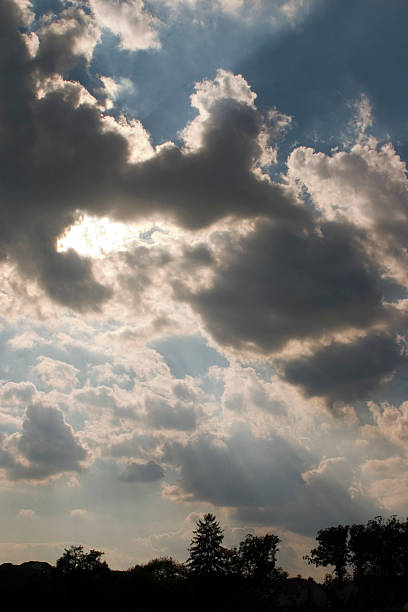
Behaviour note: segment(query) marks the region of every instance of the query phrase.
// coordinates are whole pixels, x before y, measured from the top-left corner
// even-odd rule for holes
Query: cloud
[[[315,468],[312,452],[269,430],[267,439],[254,436],[243,427],[229,436],[201,435],[192,438],[185,446],[175,443],[167,445],[164,456],[166,462],[179,464],[181,468],[179,484],[163,486],[163,494],[172,500],[194,502],[200,501],[229,509],[230,516],[244,523],[263,525],[279,525],[303,534],[311,534],[322,525],[333,524],[337,522],[366,520],[373,512],[373,498],[361,491],[352,466],[344,457],[331,457],[317,461]]]
[[[74,3],[55,14],[50,12],[42,18],[42,26],[34,32],[26,36],[26,41],[34,51],[35,65],[41,74],[65,73],[74,67],[82,57],[88,64],[92,60],[96,45],[101,42],[103,29],[108,29],[119,37],[120,48],[135,51],[143,49],[160,48],[160,44],[157,31],[159,20],[145,10],[143,0],[90,0],[88,4]],[[25,8],[24,16],[29,15]]]
[[[186,145],[190,149],[198,149],[202,144],[205,128],[205,123],[209,118],[213,108],[220,100],[227,99],[231,99],[255,109],[255,100],[257,96],[251,89],[246,80],[240,75],[235,75],[229,71],[219,69],[214,80],[206,79],[200,82],[195,85],[195,92],[190,96],[191,106],[199,111],[195,119],[191,122],[182,130],[181,134]]]
[[[284,505],[294,494],[297,484],[301,482],[302,458],[293,446],[281,437],[271,434],[269,440],[254,437],[244,431],[227,438],[219,438],[210,434],[202,434],[190,440],[186,446],[178,444],[168,445],[166,459],[181,466],[180,486],[171,492],[172,496],[177,495],[182,499],[206,501],[219,506],[241,506]]]
[[[130,483],[135,482],[154,482],[164,478],[164,472],[162,467],[153,461],[150,461],[146,463],[129,463],[122,472],[118,476],[119,480]]]
[[[194,406],[184,404],[180,402],[171,403],[161,398],[152,397],[146,399],[145,406],[146,406],[147,418],[149,425],[155,429],[165,429],[185,431],[190,431],[196,429],[196,415]]]
[[[34,396],[37,392],[36,387],[29,381],[16,383],[11,381],[3,384],[0,390],[2,401],[6,403],[13,404],[26,404],[31,402]]]
[[[375,139],[365,137],[348,151],[337,151],[330,154],[325,154],[306,147],[297,147],[288,158],[288,173],[291,178],[298,181],[306,187],[313,200],[314,205],[329,219],[347,219],[357,226],[369,229],[368,237],[372,240],[371,256],[381,262],[389,274],[406,284],[406,254],[404,250],[408,228],[407,205],[408,182],[406,174],[406,165],[389,142],[380,147]],[[360,129],[360,140],[371,121],[369,102],[363,97],[360,101],[357,123]]]
[[[380,321],[385,328],[394,311],[384,303],[384,267],[362,220],[372,217],[380,251],[395,263],[405,235],[403,219],[406,184],[402,164],[391,147],[375,148],[368,141],[361,142],[348,152],[320,154],[298,146],[289,158],[289,184],[274,182],[259,168],[273,158],[268,138],[273,146],[291,119],[277,111],[256,108],[256,96],[243,76],[224,70],[196,85],[191,101],[198,113],[184,131],[184,147],[169,142],[154,149],[141,123],[103,116],[103,110],[82,85],[54,77],[46,84],[37,74],[63,69],[62,65],[47,69],[48,45],[59,38],[63,56],[91,57],[83,40],[90,15],[75,6],[49,21],[39,33],[39,49],[33,61],[19,32],[18,10],[11,0],[5,0],[1,7],[2,51],[0,59],[5,94],[0,102],[4,164],[0,167],[4,220],[0,248],[28,278],[35,278],[54,301],[80,311],[97,310],[113,296],[113,289],[96,278],[92,261],[72,250],[56,252],[57,238],[76,220],[78,208],[97,216],[107,215],[126,222],[148,217],[169,220],[196,232],[222,221],[230,224],[227,232],[214,231],[201,251],[184,251],[184,261],[164,249],[139,248],[127,256],[127,265],[137,272],[121,276],[118,283],[132,288],[136,299],[157,280],[156,270],[167,265],[170,271],[163,285],[172,284],[176,298],[192,306],[215,339],[226,347],[266,354],[282,350],[292,341],[319,342],[344,332],[367,332]],[[174,406],[166,412],[159,401],[148,409],[150,421],[158,427],[171,427],[193,429],[194,409]],[[94,19],[103,8],[118,15],[118,29],[123,15],[131,10],[139,24],[150,18],[141,1],[121,3],[93,0]],[[206,267],[206,285],[195,289],[170,277],[197,268],[198,263]],[[322,214],[320,218],[294,192],[297,181],[307,186],[313,203]],[[349,223],[346,219],[353,207],[341,198],[343,184],[357,211]],[[396,361],[389,367],[384,363],[384,375],[392,373]],[[348,397],[344,386],[337,389],[339,398]],[[386,219],[382,210],[386,201],[391,212]],[[395,236],[397,243],[392,257],[391,240]],[[287,379],[297,384],[287,367]],[[12,60],[12,71],[4,64]]]
[[[106,28],[118,36],[119,36],[121,48],[133,51],[149,49],[157,49],[161,47],[157,30],[160,21],[145,9],[143,0],[89,0],[89,4],[96,21],[101,28]]]
[[[239,11],[242,7],[248,0],[210,0],[208,3],[208,0],[186,0],[164,0],[165,3],[172,7],[179,5],[191,6],[195,8],[200,8],[200,5],[204,5],[208,9],[212,11],[221,10],[230,11],[232,12]],[[252,3],[255,10],[256,10],[258,3],[257,1]]]
[[[36,515],[35,511],[31,509],[21,509],[18,514],[20,517],[28,519],[35,517]]]
[[[316,0],[285,0],[279,4],[281,4],[280,9],[282,12],[288,19],[292,23],[296,23],[299,19],[301,17],[308,13],[316,2]]]
[[[7,445],[8,439],[5,433],[0,432],[0,468],[9,468],[14,466],[14,457],[12,453],[8,450]]]
[[[155,156],[131,169],[127,176],[126,188],[129,195],[133,194],[131,201],[116,209],[115,214],[124,219],[155,211],[173,219],[184,227],[195,230],[208,226],[225,217],[244,218],[264,214],[280,220],[294,223],[309,218],[304,209],[297,205],[290,191],[284,186],[268,182],[266,177],[255,174],[253,170],[264,155],[264,150],[260,137],[264,132],[264,117],[248,104],[232,99],[221,98],[212,105],[210,115],[203,123],[202,145],[192,152],[180,150],[176,145],[169,145],[159,148]]]
[[[33,369],[33,373],[37,375],[47,386],[62,390],[68,391],[77,386],[79,370],[70,364],[43,356],[37,357],[37,362]]]
[[[89,517],[89,513],[86,509],[80,508],[75,508],[77,509],[72,509],[70,513],[70,516],[76,519],[86,519]]]
[[[372,402],[369,403],[369,408],[374,420],[374,426],[368,424],[364,427],[366,432],[382,436],[395,445],[404,447],[408,438],[408,402],[404,402],[398,407],[386,402],[379,406]]]
[[[154,0],[156,5],[164,3],[173,11],[180,9],[184,11],[189,8],[194,11],[194,15],[198,12],[201,18],[205,15],[210,15],[218,13],[225,13],[236,19],[243,18],[246,22],[252,20],[263,19],[270,21],[272,26],[281,13],[294,25],[303,17],[308,14],[313,7],[317,2],[317,0],[209,0]]]
[[[141,137],[143,152],[149,149],[145,135],[138,123],[125,126],[123,122],[104,119],[96,102],[81,85],[58,78],[45,83],[39,98],[36,76],[42,61],[41,40],[35,67],[18,30],[19,23],[15,6],[10,0],[4,0],[1,9],[1,51],[0,73],[4,93],[0,106],[0,119],[3,127],[0,156],[4,160],[0,177],[3,186],[1,196],[5,212],[0,250],[17,262],[24,275],[37,280],[53,300],[80,311],[99,308],[113,293],[95,279],[91,262],[73,251],[55,252],[56,241],[69,225],[74,224],[79,209],[101,216],[109,216],[125,221],[139,219],[144,216],[161,215],[186,227],[201,228],[228,216],[243,217],[265,214],[291,223],[309,218],[285,186],[271,183],[263,176],[252,171],[261,162],[266,150],[262,137],[267,123],[270,130],[282,120],[278,117],[269,118],[249,104],[249,89],[242,78],[223,74],[210,112],[203,122],[200,148],[191,152],[185,151],[173,144],[159,147],[154,156],[140,163],[128,163],[136,142]],[[245,92],[246,100],[237,100],[236,88]],[[211,97],[206,84],[206,98]]]
[[[65,182],[79,185],[81,172],[87,168],[83,175],[89,177],[89,163],[97,158],[99,145],[92,151],[91,141],[87,139],[86,132],[95,134],[95,122],[91,128],[92,116],[99,123],[99,113],[88,106],[74,107],[80,100],[81,88],[75,86],[39,99],[37,98],[34,77],[35,69],[18,29],[19,24],[17,12],[13,3],[7,0],[1,4],[1,49],[0,76],[4,93],[0,105],[0,119],[2,127],[2,149],[0,153],[2,164],[1,180],[2,184],[1,201],[8,211],[3,221],[3,231],[0,238],[2,252],[7,251],[25,274],[38,279],[54,299],[80,309],[86,305],[95,307],[110,295],[109,290],[98,284],[93,277],[91,263],[72,251],[59,255],[55,250],[55,238],[67,224],[73,221],[73,210],[72,191],[68,210],[62,202]],[[102,141],[116,139],[115,135],[101,135]],[[76,165],[75,178],[71,171]],[[53,213],[46,207],[52,204]]]
[[[41,480],[53,475],[69,471],[82,471],[81,463],[86,459],[87,453],[74,434],[71,427],[65,422],[62,412],[56,407],[39,404],[32,404],[27,408],[22,427],[22,433],[16,436],[12,442],[17,454],[12,465],[8,466],[7,475],[10,480]]]
[[[94,19],[80,7],[70,6],[57,14],[49,13],[43,21],[44,25],[35,33],[38,47],[34,62],[42,74],[63,73],[72,69],[82,56],[88,63],[92,58],[95,46],[100,40],[100,30]]]
[[[28,349],[32,349],[34,345],[41,344],[45,344],[48,342],[43,338],[36,333],[37,332],[30,330],[32,331],[26,331],[10,339],[8,343],[10,347],[14,350]]]
[[[96,93],[105,98],[105,104],[106,108],[112,108],[122,96],[135,95],[137,94],[137,86],[129,78],[123,77],[116,79],[106,76],[100,76],[100,79],[103,85]]]
[[[268,106],[264,88],[258,97],[247,80],[248,74],[215,69],[219,51],[207,43],[239,29],[242,49],[261,48],[267,30],[276,55],[266,58],[271,89],[276,88],[276,100],[283,101],[281,84],[293,57],[299,58],[299,43],[284,46],[289,23],[306,13],[308,2],[190,2],[189,17],[195,20],[185,44],[212,22],[218,32],[205,39],[212,64],[195,62],[197,46],[186,60],[195,70],[166,75],[153,109],[144,107],[146,79],[172,66],[175,39],[186,24],[187,2],[178,3],[180,12],[153,0],[145,3],[95,0],[93,11],[81,0],[59,5],[58,14],[42,18],[39,6],[32,26],[20,20],[16,2],[1,0],[0,5],[0,215],[1,299],[0,344],[2,359],[0,462],[12,514],[28,534],[32,507],[43,538],[66,524],[74,540],[80,532],[106,550],[106,514],[117,518],[118,546],[128,547],[130,565],[144,545],[147,556],[183,551],[194,524],[177,531],[173,524],[190,508],[193,519],[210,510],[239,524],[240,534],[283,525],[307,535],[327,524],[365,520],[376,512],[402,510],[407,501],[406,446],[408,426],[404,376],[406,311],[406,180],[404,164],[390,145],[382,147],[369,135],[376,104],[361,96],[352,129],[355,140],[343,149],[322,152],[295,144],[284,176],[284,154],[277,155],[278,146],[291,147],[285,134],[292,118]],[[152,125],[171,116],[179,130],[184,110],[190,121],[173,142],[157,144],[161,128],[155,127],[153,139],[126,104]],[[81,253],[61,247],[60,236],[84,218],[88,229]],[[325,89],[318,70],[312,87],[301,88],[286,110],[317,101],[310,89]],[[364,405],[360,400],[374,397],[393,376],[393,402]],[[172,105],[172,87],[184,103],[192,90],[190,110]],[[126,520],[128,507],[138,504],[139,524]],[[115,218],[128,233],[122,240],[107,218]],[[161,531],[147,538],[129,538],[129,534],[152,533],[165,516]],[[299,138],[303,115],[296,116],[292,141]],[[263,63],[250,77],[259,86]],[[108,248],[98,244],[98,232],[106,234]],[[261,14],[280,21],[259,25]],[[252,8],[258,25],[249,35]],[[302,30],[319,40],[307,22]],[[224,65],[241,66],[238,55]],[[100,219],[99,231],[92,232],[94,219]],[[154,53],[128,53],[145,47]],[[165,49],[159,53],[159,32]]]
[[[157,435],[147,432],[142,433],[122,434],[112,439],[110,444],[106,451],[107,454],[116,457],[141,457],[154,451],[155,451],[160,443],[160,439]]]
[[[30,24],[34,18],[34,15],[33,8],[31,0],[14,0],[15,4],[17,5],[21,12],[24,21],[27,25],[31,25]]]
[[[218,352],[213,348],[208,345],[204,338],[200,336],[181,336],[175,334],[170,336],[161,338],[153,342],[151,345],[156,351],[162,355],[170,370],[173,376],[178,379],[183,379],[187,374],[196,377],[205,374],[211,366],[227,367],[228,361]]]
[[[193,294],[180,290],[180,296],[186,298],[201,317],[217,341],[224,345],[267,353],[281,349],[290,340],[315,339],[332,332],[354,328],[366,329],[383,315],[382,297],[379,270],[366,253],[359,233],[349,224],[333,222],[322,224],[320,232],[290,229],[271,222],[255,223],[254,230],[232,241],[227,237],[224,250],[211,287]]]
[[[298,504],[305,508],[304,525],[317,529],[319,525],[334,524],[338,522],[346,523],[360,521],[371,515],[374,511],[372,498],[362,495],[354,476],[353,468],[346,458],[340,456],[323,459],[316,468],[304,472],[302,476],[307,488],[298,499]],[[314,515],[306,516],[308,507],[314,507]],[[298,510],[292,508],[293,520]]]
[[[390,381],[397,367],[406,361],[400,346],[394,337],[382,334],[372,334],[349,343],[333,342],[310,356],[297,358],[286,363],[283,367],[283,377],[290,383],[301,387],[307,397],[318,396],[327,398],[329,404],[337,401],[350,402],[368,397],[380,389],[385,383]]]
[[[241,74],[236,75],[226,70],[218,69],[214,80],[207,79],[195,84],[195,92],[190,96],[191,106],[199,111],[198,115],[182,130],[180,134],[184,141],[186,149],[190,152],[196,151],[204,145],[207,122],[219,103],[223,100],[235,101],[256,111],[255,101],[258,95],[251,88],[245,79]],[[276,162],[277,151],[276,147],[271,146],[291,124],[291,118],[275,109],[271,109],[262,115],[258,113],[262,121],[257,139],[260,152],[254,162],[255,166],[264,167]]]
[[[21,427],[21,418],[12,416],[6,412],[0,411],[0,432],[4,432],[9,434],[17,432]]]
[[[264,506],[244,506],[233,509],[232,516],[240,520],[260,525],[279,524],[299,534],[312,535],[323,525],[331,525],[366,521],[376,513],[380,515],[384,508],[368,494],[363,494],[359,489],[359,482],[354,485],[353,471],[345,458],[341,457],[332,457],[321,461],[317,468],[314,468],[303,474],[304,483],[296,489],[294,499],[280,508],[274,505]]]

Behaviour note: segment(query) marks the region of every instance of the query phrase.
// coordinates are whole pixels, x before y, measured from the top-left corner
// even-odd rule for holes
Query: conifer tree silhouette
[[[208,513],[197,522],[197,527],[193,532],[193,537],[189,549],[190,556],[187,562],[189,570],[193,575],[200,576],[206,576],[223,573],[225,564],[224,555],[224,549],[221,544],[223,540],[223,531],[214,514]]]

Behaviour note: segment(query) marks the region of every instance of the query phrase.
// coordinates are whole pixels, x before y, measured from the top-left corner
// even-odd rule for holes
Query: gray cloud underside
[[[167,447],[165,457],[168,461],[182,465],[181,482],[183,491],[197,500],[206,500],[221,506],[230,506],[263,505],[271,503],[272,498],[279,490],[279,502],[288,501],[292,495],[294,485],[301,482],[300,474],[302,465],[302,458],[288,442],[277,436],[271,441],[256,439],[246,433],[242,433],[222,441],[211,435],[203,435],[193,439],[185,446],[175,443]],[[281,461],[284,455],[286,461]]]
[[[323,469],[312,470],[303,478],[305,467],[313,462],[313,456],[274,433],[269,440],[257,438],[245,431],[240,431],[227,439],[219,440],[215,436],[203,435],[191,440],[186,447],[176,444],[168,446],[165,457],[167,461],[174,462],[181,466],[181,473],[179,494],[189,500],[204,501],[220,506],[233,508],[234,516],[239,520],[261,524],[280,524],[301,533],[311,533],[322,524],[328,524],[346,520],[353,521],[363,520],[373,512],[372,502],[362,498],[353,499],[348,489],[351,483],[351,473],[345,460],[333,460]]]
[[[240,349],[250,349],[267,354],[280,349],[293,339],[317,340],[327,334],[350,329],[367,330],[368,336],[347,344],[337,342],[311,356],[297,359],[286,364],[281,373],[287,381],[302,388],[306,395],[325,397],[329,404],[337,400],[348,401],[361,399],[378,390],[404,361],[395,333],[377,334],[368,331],[375,322],[385,322],[392,331],[399,312],[383,301],[383,281],[377,264],[366,253],[364,233],[345,223],[327,222],[320,227],[320,232],[308,232],[285,228],[264,220],[257,223],[253,232],[237,240],[235,244],[226,239],[224,262],[215,271],[215,279],[211,287],[194,294],[177,285],[178,297],[188,300],[201,316],[207,328],[221,344]]]
[[[383,315],[381,280],[378,268],[365,253],[361,234],[347,224],[330,222],[323,225],[320,232],[282,228],[274,223],[264,220],[258,222],[253,232],[239,239],[235,245],[226,244],[225,263],[218,267],[212,288],[193,294],[184,295],[201,315],[212,333],[221,343],[240,348],[251,346],[266,353],[279,349],[292,338],[317,338],[326,333],[351,327],[365,329]]]
[[[170,429],[184,431],[190,431],[195,429],[196,425],[196,416],[193,406],[185,405],[178,403],[172,405],[164,399],[156,398],[149,398],[146,402],[147,419],[150,426],[156,429]]]
[[[162,468],[157,463],[150,461],[144,464],[140,463],[129,463],[123,471],[118,477],[121,481],[130,483],[135,482],[154,482],[163,478],[164,472]]]
[[[358,400],[366,397],[378,390],[386,378],[391,376],[399,365],[406,362],[406,357],[401,353],[401,349],[394,337],[378,334],[373,334],[350,343],[333,343],[307,358],[303,357],[288,362],[283,369],[284,378],[291,384],[299,385],[307,396],[322,396],[333,402],[340,400],[347,402]]]
[[[10,448],[2,448],[0,454],[0,465],[7,469],[7,476],[9,480],[41,480],[50,476],[69,471],[79,472],[82,468],[81,463],[87,458],[87,452],[75,436],[70,426],[65,423],[62,412],[56,408],[39,404],[31,404],[27,409],[21,434],[14,438],[14,451]],[[4,445],[5,438],[1,441]]]

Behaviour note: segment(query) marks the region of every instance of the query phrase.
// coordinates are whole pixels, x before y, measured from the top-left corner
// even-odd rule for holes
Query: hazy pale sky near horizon
[[[4,0],[0,3],[0,351],[0,561],[57,560],[66,545],[78,544],[103,550],[111,568],[123,568],[168,554],[185,561],[194,521],[205,512],[214,512],[225,530],[225,545],[236,545],[248,533],[273,532],[281,537],[279,563],[292,574],[321,575],[302,561],[320,527],[364,521],[377,515],[408,514],[408,384],[407,379],[408,249],[408,102],[406,29],[408,4],[403,0]]]

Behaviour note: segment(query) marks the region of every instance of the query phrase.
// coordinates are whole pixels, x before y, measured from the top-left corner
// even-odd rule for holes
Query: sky
[[[235,546],[248,534],[274,533],[281,538],[278,563],[292,575],[321,577],[324,573],[301,560],[313,546],[317,530],[332,525],[364,522],[378,514],[406,516],[408,504],[408,367],[408,183],[405,164],[408,158],[406,0],[7,0],[1,0],[0,11],[0,562],[47,561],[53,563],[70,543],[103,550],[109,566],[118,570],[165,555],[184,561],[195,523],[205,512],[214,512],[223,526],[226,546]]]

